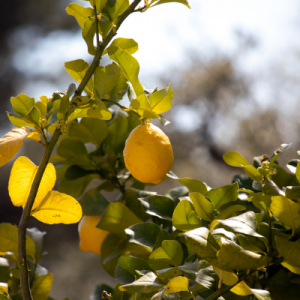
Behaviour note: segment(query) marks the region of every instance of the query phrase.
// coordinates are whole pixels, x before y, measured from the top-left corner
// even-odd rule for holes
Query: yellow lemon
[[[80,238],[80,246],[79,244],[80,249],[84,252],[92,252],[96,254],[101,254],[101,247],[104,240],[109,233],[108,231],[105,231],[96,227],[96,226],[99,221],[101,217],[102,216],[83,216],[79,224],[78,230]]]
[[[174,160],[172,147],[169,138],[165,135],[163,131],[151,123],[147,123],[136,127],[130,134],[126,142],[123,153],[126,167],[136,179],[144,183],[152,183],[156,184],[160,183],[171,168]]]

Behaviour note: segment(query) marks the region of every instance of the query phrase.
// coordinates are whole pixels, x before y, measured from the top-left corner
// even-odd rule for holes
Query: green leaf
[[[99,14],[101,13],[103,8],[106,4],[108,1],[109,0],[95,0],[96,4],[96,9]]]
[[[127,90],[128,84],[128,82],[124,75],[124,72],[121,70],[119,79],[117,80],[116,84],[109,94],[108,97],[110,99],[116,101],[118,101],[123,97]]]
[[[88,153],[83,143],[77,140],[67,138],[63,140],[62,140],[57,149],[57,154],[62,157],[69,159],[73,158],[77,158],[79,156],[83,155],[87,155]]]
[[[223,271],[225,270],[220,270],[219,268],[215,267],[213,267],[213,269],[215,272],[217,274],[224,284],[229,285],[229,286],[234,285],[238,282],[239,278],[238,277],[235,273],[231,272]]]
[[[123,204],[120,202],[115,202],[110,204],[109,204],[106,209],[97,226],[98,228],[111,232],[115,234],[120,235],[124,234],[124,230],[130,226],[137,223],[141,223],[142,221],[131,211]]]
[[[292,228],[293,232],[300,227],[300,217],[299,213],[300,209],[300,205],[297,203],[283,196],[272,196],[271,198],[272,202],[271,203],[270,208],[275,217],[279,219],[279,221],[288,226]]]
[[[296,200],[300,199],[300,186],[286,186],[285,195],[288,198],[294,200]]]
[[[79,59],[78,60],[70,61],[65,63],[65,68],[72,78],[79,82],[81,82],[89,67],[89,64],[84,61],[85,60]],[[93,82],[91,78],[85,88],[89,93],[92,93],[93,89]]]
[[[142,223],[131,226],[125,230],[127,236],[128,242],[136,244],[145,247],[150,253],[154,247],[159,234],[161,230],[160,227],[153,223]]]
[[[177,241],[173,240],[165,240],[164,242],[163,240],[161,247],[158,248],[151,253],[148,260],[149,264],[154,270],[158,270],[170,267],[171,266],[180,266],[183,258],[183,251],[180,245]]]
[[[208,222],[210,222],[213,220],[214,216],[214,207],[213,203],[212,203],[204,197],[201,193],[194,192],[189,194],[190,198],[192,199],[193,205],[198,216],[202,219]]]
[[[263,189],[264,193],[267,195],[275,196],[280,195],[284,196],[284,192],[281,190],[279,188],[273,181],[268,178],[266,178],[264,182]]]
[[[242,235],[237,235],[238,241],[240,246],[247,250],[257,253],[263,254],[264,250],[255,245],[256,244],[251,243],[251,241]]]
[[[238,191],[239,187],[238,183],[233,183],[233,184],[225,186],[219,188],[211,189],[206,195],[214,205],[216,210],[217,209],[228,202],[236,201],[238,196]]]
[[[230,217],[237,212],[241,211],[246,210],[246,207],[242,205],[233,205],[221,211],[219,215],[217,215],[216,219],[221,220],[222,220],[226,219]]]
[[[90,15],[91,17],[94,15],[94,11],[92,8],[88,7],[83,7],[76,3],[70,3],[66,9],[66,12],[70,15],[75,17],[80,27],[84,28],[84,25],[86,20]]]
[[[119,15],[121,15],[129,6],[129,1],[127,0],[117,0],[113,1],[108,1],[102,12],[111,22],[115,23]]]
[[[187,240],[196,254],[200,256],[202,258],[211,263],[216,263],[216,254],[217,252],[220,248],[218,244],[210,233],[209,229],[205,228],[206,227],[202,227],[190,231],[183,234],[186,236]]]
[[[89,97],[85,96],[76,96],[76,97],[72,99],[71,104],[72,105],[76,106],[77,107],[82,106],[91,102],[91,99]]]
[[[7,283],[10,277],[10,267],[8,259],[1,257],[0,258],[0,283]],[[0,294],[1,292],[1,284],[0,286]]]
[[[286,151],[290,148],[291,144],[283,144],[275,150],[272,155],[270,159],[270,167],[282,153]]]
[[[81,123],[73,122],[71,123],[68,132],[69,136],[77,139],[84,143],[92,143],[99,147],[103,141],[107,136],[108,132],[108,128],[107,123],[103,120],[92,118],[84,118],[79,122]]]
[[[289,270],[294,273],[298,275],[300,275],[300,267],[298,267],[294,265],[289,263],[290,262],[284,261],[281,264],[281,265]]]
[[[138,216],[144,221],[146,221],[150,217],[143,209],[141,203],[138,199],[139,195],[139,190],[136,190],[132,188],[127,188],[125,192],[125,205]]]
[[[190,192],[198,192],[202,194],[202,195],[206,195],[208,189],[206,184],[198,180],[192,179],[187,177],[183,178],[178,178],[176,175],[168,173],[167,176],[178,181],[180,183],[188,188]]]
[[[85,193],[81,199],[80,198],[79,202],[82,208],[83,214],[84,215],[92,216],[96,216],[103,215],[104,212],[107,207],[110,203],[101,193],[99,193],[97,189],[90,189],[89,191]]]
[[[136,270],[146,270],[150,271],[152,270],[149,265],[146,261],[135,257],[129,256],[123,256],[118,259],[118,264],[115,271],[115,277],[118,283],[125,284],[131,283],[135,281],[135,276],[137,275]]]
[[[94,73],[94,87],[95,95],[99,98],[103,98],[106,94],[110,93],[116,84],[120,76],[120,68],[115,64],[110,64],[105,67],[99,66],[97,67]]]
[[[252,180],[257,181],[261,181],[263,177],[261,173],[253,166],[251,165],[246,165],[248,166],[244,166],[244,170],[245,172]]]
[[[23,117],[18,116],[7,112],[7,115],[11,123],[15,126],[20,128],[25,126],[30,127],[34,127],[35,125],[34,123],[30,121]]]
[[[267,211],[266,212],[270,210],[271,200],[271,196],[267,195],[266,195],[263,193],[253,193],[248,197],[248,201],[252,201],[252,202],[255,206],[261,210]]]
[[[166,240],[174,240],[174,239],[171,234],[161,228],[160,227],[160,232],[155,242],[155,244],[153,248],[153,251],[160,247],[161,247],[163,241]]]
[[[155,216],[162,219],[171,220],[172,218],[173,213],[174,209],[174,205],[173,201],[169,198],[164,196],[154,195],[153,196],[149,196],[144,198],[139,198],[140,201],[145,212],[150,215]]]
[[[129,54],[133,54],[139,49],[138,44],[135,40],[131,39],[123,38],[117,38],[113,40],[109,47],[104,50],[103,55],[107,54],[110,47],[118,47],[123,50],[129,53]]]
[[[92,18],[87,18],[84,24],[84,27],[82,31],[82,36],[86,43],[88,48],[88,53],[92,55],[95,55],[96,51],[94,44],[94,37],[96,32],[95,23],[95,19],[94,17]]]
[[[190,202],[190,201],[184,199],[179,202],[179,203],[176,207],[173,214],[172,221],[174,227],[180,230],[184,231],[188,231],[197,228],[201,227],[202,223],[200,219],[198,217],[195,211],[193,206]]]
[[[52,273],[48,273],[48,274],[40,276],[33,281],[32,290],[31,288],[32,296],[33,300],[47,300],[52,286],[53,279],[53,275]]]
[[[42,232],[40,231],[36,228],[27,228],[26,232],[27,236],[29,236],[34,242],[36,249],[36,256],[37,260],[41,257],[41,253],[42,249],[43,238],[46,233],[47,232]]]
[[[40,102],[36,102],[34,106],[39,110],[41,114],[41,118],[44,119],[46,118],[47,108],[47,107],[44,103],[39,101]]]
[[[149,102],[151,107],[153,111],[159,114],[167,111],[171,108],[172,104],[173,92],[171,87],[169,85],[169,87],[162,89],[153,93],[149,98]]]
[[[139,71],[139,64],[137,60],[127,52],[123,50],[118,47],[110,47],[108,51],[109,57],[111,59],[118,63],[119,67],[121,68],[123,72],[125,77],[130,81],[134,89],[137,96],[142,95],[144,91],[144,90],[140,82],[138,77]]]
[[[69,181],[64,178],[65,179],[61,180],[59,187],[59,192],[64,193],[73,197],[79,197],[84,191],[90,182],[94,179],[94,175],[89,175],[82,177],[75,180]]]
[[[68,95],[66,95],[62,97],[61,100],[59,111],[57,113],[57,118],[60,120],[64,120],[65,118],[66,113],[70,105],[69,97],[71,96]]]
[[[107,19],[101,15],[100,21],[98,23],[99,32],[104,40],[104,38],[105,38],[111,29],[113,24]],[[98,16],[98,21],[99,19],[99,14]]]
[[[170,198],[174,201],[175,205],[179,203],[180,201],[179,197],[180,198],[183,197],[188,196],[189,192],[189,190],[184,186],[180,186],[175,188],[174,188],[168,191],[165,195],[166,196]]]
[[[253,289],[251,289],[252,292],[256,299],[261,300],[271,300],[271,296],[269,292],[265,290]]]
[[[5,295],[1,293],[0,294],[0,300],[9,300],[9,298]]]
[[[215,226],[219,224],[227,230],[235,233],[239,233],[244,234],[250,236],[256,237],[263,241],[267,246],[268,244],[268,240],[263,236],[257,233],[256,216],[254,212],[253,211],[249,211],[236,217],[234,217],[224,220],[214,220],[211,224],[211,229],[212,231],[215,227]]]
[[[151,119],[160,117],[157,114],[152,111],[149,101],[147,98],[148,97],[144,94],[142,94],[135,99],[131,101],[131,103],[129,107],[129,109],[134,111],[138,113],[141,116],[147,119],[147,118]]]
[[[270,262],[272,258],[267,256],[260,255],[250,251],[244,249],[232,241],[222,238],[221,237],[222,244],[221,248],[217,254],[219,264],[221,269],[229,271],[234,270],[241,270],[256,269],[262,267],[266,265]]]
[[[37,107],[33,106],[31,110],[29,111],[27,115],[23,117],[25,119],[23,120],[27,120],[31,123],[38,127],[40,126],[40,119],[41,115],[40,111]]]
[[[231,151],[233,152],[228,152],[223,155],[223,158],[226,163],[231,166],[238,167],[243,167],[251,164],[239,153],[235,151]]]
[[[147,293],[151,292],[156,291],[163,287],[164,286],[160,283],[156,281],[157,277],[153,272],[148,273],[132,283],[124,285],[119,288],[121,291],[125,291],[133,294],[134,293]]]
[[[212,290],[217,287],[217,284],[219,280],[218,276],[214,271],[212,266],[210,266],[200,270],[197,274],[195,281],[199,284],[207,289]]]
[[[212,231],[212,235],[215,236],[225,237],[227,239],[231,240],[235,242],[237,241],[237,238],[235,234],[222,228],[217,228]]]
[[[296,172],[297,165],[299,161],[299,159],[291,159],[293,160],[289,161],[287,165],[286,165],[288,169],[291,173],[295,174]]]
[[[117,113],[111,124],[109,125],[108,130],[108,136],[104,143],[105,143],[105,151],[107,152],[110,150],[114,151],[115,153],[122,152],[124,147],[125,140],[127,139],[128,135],[128,122],[127,117],[120,113]]]
[[[176,293],[182,291],[189,291],[189,283],[188,278],[179,276],[179,277],[172,278],[168,283],[166,287],[165,286],[165,290],[164,294]]]
[[[127,250],[128,242],[125,236],[124,237],[120,237],[120,235],[110,234],[106,237],[106,238],[102,244],[101,249],[101,261],[102,265],[107,272],[112,276],[114,276],[116,267],[119,259],[120,257],[121,256],[128,252]]]
[[[94,99],[96,100],[92,100],[90,106],[92,107],[84,108],[76,108],[74,112],[69,116],[68,121],[69,122],[70,122],[75,119],[80,118],[86,118],[84,117],[95,118],[105,120],[110,120],[112,116],[111,112],[110,112],[102,101],[98,99]]]
[[[156,271],[159,277],[165,280],[178,276],[183,275],[192,280],[195,280],[197,273],[200,269],[208,267],[208,263],[202,260],[203,261],[197,261],[192,263],[188,263],[177,267],[168,268]]]
[[[299,183],[300,181],[300,160],[297,164],[297,166],[295,174],[298,181]]]
[[[28,96],[24,94],[19,94],[19,95],[15,97],[11,97],[11,103],[13,107],[14,110],[18,115],[23,116],[27,115],[28,113],[33,107],[35,103],[35,99]]]
[[[187,0],[159,0],[158,2],[153,5],[154,6],[166,3],[175,2],[183,4],[189,8],[192,8],[189,5],[189,4]],[[151,4],[152,3],[156,1],[157,0],[152,0]]]
[[[12,252],[16,254],[17,254],[18,232],[17,226],[7,223],[1,223],[0,226],[0,252]],[[26,251],[27,255],[34,257],[35,257],[36,251],[36,247],[34,241],[28,236],[26,236]]]

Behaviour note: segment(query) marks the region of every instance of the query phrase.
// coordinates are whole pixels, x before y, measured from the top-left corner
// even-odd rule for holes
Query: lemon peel
[[[79,234],[80,238],[80,246],[79,244],[80,249],[84,252],[92,252],[96,254],[101,254],[101,247],[103,242],[109,233],[109,232],[96,227],[96,226],[99,221],[101,217],[102,216],[83,216],[79,224],[78,229]]]
[[[161,129],[150,123],[137,126],[130,134],[125,144],[125,147],[123,153],[126,167],[136,179],[144,183],[151,183],[158,184],[163,180],[167,172],[169,172],[173,164],[174,157],[172,147],[169,139]]]

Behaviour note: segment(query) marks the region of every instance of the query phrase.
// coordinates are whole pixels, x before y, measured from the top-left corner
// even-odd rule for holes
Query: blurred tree
[[[39,1],[31,0],[25,1],[19,0],[1,1],[0,18],[0,88],[1,92],[0,113],[0,126],[4,125],[7,121],[6,113],[9,103],[8,99],[15,94],[16,88],[16,83],[21,80],[24,75],[17,71],[12,64],[12,59],[14,52],[24,45],[30,43],[31,40],[47,34],[52,31],[65,29],[72,30],[76,29],[76,22],[71,18],[65,18],[65,14],[64,9],[69,1],[65,0],[47,0]]]
[[[269,94],[258,102],[256,90],[256,84],[263,80],[261,75],[251,74],[251,76],[242,70],[240,61],[247,59],[248,52],[256,51],[257,41],[252,37],[237,31],[237,49],[231,54],[214,53],[208,57],[192,52],[190,66],[184,70],[174,70],[169,74],[162,76],[163,86],[170,82],[174,92],[174,106],[168,117],[175,126],[164,127],[174,144],[175,162],[174,171],[180,176],[196,177],[208,183],[212,182],[216,185],[228,183],[236,169],[230,174],[230,167],[225,164],[222,157],[225,152],[234,150],[244,154],[251,162],[252,156],[264,153],[271,154],[280,144],[293,142],[295,146],[299,146],[299,137],[291,134],[292,130],[296,131],[299,124],[295,122],[297,115],[296,110],[288,109],[288,114],[283,114],[281,103],[285,103],[285,107],[293,107],[297,94],[289,95],[283,94],[277,94],[276,106],[261,105],[260,101],[268,103]],[[281,72],[272,72],[264,83],[264,87],[271,91],[279,89],[278,82],[274,78],[281,78],[282,87],[288,81],[291,85],[293,81],[291,76],[286,76]]]

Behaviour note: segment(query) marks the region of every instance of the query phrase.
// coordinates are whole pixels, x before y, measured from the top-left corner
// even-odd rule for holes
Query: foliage
[[[89,9],[73,3],[68,6],[67,13],[75,17],[82,29],[82,34],[90,54],[96,55],[91,65],[80,59],[65,63],[65,69],[79,85],[72,83],[65,91],[55,92],[51,98],[41,96],[38,102],[24,94],[12,97],[11,101],[15,114],[7,113],[11,123],[17,127],[0,139],[1,165],[12,159],[22,145],[25,138],[32,138],[45,146],[45,154],[39,167],[35,166],[27,157],[19,157],[13,165],[9,182],[9,193],[13,204],[24,208],[19,228],[7,223],[0,224],[0,299],[48,300],[54,276],[39,264],[44,233],[35,228],[27,229],[28,218],[33,216],[45,223],[77,223],[83,215],[95,219],[93,231],[102,235],[89,236],[89,244],[94,238],[102,241],[91,251],[101,254],[101,264],[118,282],[114,288],[104,285],[97,286],[91,298],[128,299],[211,299],[236,299],[234,295],[243,296],[252,295],[257,299],[270,299],[270,295],[257,280],[265,271],[281,265],[294,274],[300,274],[299,254],[300,250],[300,208],[299,199],[300,165],[298,160],[288,162],[289,174],[275,160],[291,146],[284,143],[270,156],[255,157],[252,165],[239,152],[229,152],[224,155],[225,162],[231,166],[243,168],[246,174],[235,176],[231,184],[217,188],[211,188],[199,180],[186,177],[180,178],[170,171],[166,176],[182,185],[161,195],[145,190],[147,184],[137,180],[125,168],[123,153],[125,142],[131,131],[140,124],[158,118],[163,126],[169,123],[161,114],[169,110],[172,104],[173,92],[170,86],[160,90],[145,89],[139,79],[139,62],[132,56],[138,49],[138,45],[133,39],[117,38],[111,41],[120,26],[130,13],[137,11],[143,12],[157,5],[169,2],[178,2],[189,6],[186,0],[145,0],[145,6],[135,9],[139,2],[92,0]],[[111,192],[118,190],[120,195],[111,203],[102,195],[102,191]],[[113,62],[104,67],[99,65],[101,56],[107,54]],[[130,101],[129,107],[122,106],[118,102],[126,93]],[[52,191],[56,180],[60,180],[59,191]],[[87,189],[92,180],[97,186],[93,189]],[[56,144],[56,155],[50,156]],[[270,277],[265,277],[265,287]]]

